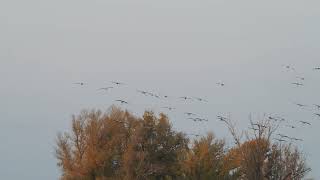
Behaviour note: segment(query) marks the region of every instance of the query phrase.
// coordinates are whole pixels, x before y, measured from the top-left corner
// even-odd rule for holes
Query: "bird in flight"
[[[227,120],[227,118],[219,115],[216,117],[221,121],[226,122]]]
[[[285,126],[293,129],[297,128],[295,126],[291,125],[287,125]]]
[[[115,81],[112,81],[110,82],[116,85],[126,85],[124,83]]]
[[[301,80],[304,81],[306,79],[304,77],[300,76],[296,76],[296,78]]]
[[[320,67],[315,67],[314,70],[320,70]]]
[[[277,138],[274,138],[274,140],[281,142],[286,142],[286,140]]]
[[[115,88],[113,87],[103,87],[105,88],[100,88],[97,90],[103,90],[108,91],[110,89]]]
[[[128,104],[128,102],[123,100],[116,100],[116,101],[121,103],[122,104]]]
[[[280,134],[276,134],[282,138],[286,138],[290,139],[290,137],[286,135]]]
[[[255,123],[254,123],[251,125],[257,126],[257,127],[266,129],[268,127],[266,126],[261,124]]]
[[[298,82],[295,82],[291,84],[298,86],[303,86],[303,84]]]
[[[201,121],[205,121],[208,122],[208,119],[200,118],[194,118],[196,119],[201,122]]]
[[[188,100],[192,100],[192,98],[185,96],[179,98],[181,99]]]
[[[299,103],[293,103],[296,105],[300,107],[305,107],[308,106],[300,103]]]
[[[314,106],[318,109],[320,109],[320,105],[314,104]]]
[[[225,83],[221,82],[217,82],[219,83],[215,83],[220,86],[225,86]]]
[[[306,125],[310,125],[312,124],[306,121],[300,121],[302,124]]]
[[[209,102],[205,99],[197,97],[194,97],[195,99],[201,102]]]
[[[141,90],[138,90],[136,91],[144,95],[148,95],[149,93],[149,92]]]
[[[76,84],[82,86],[86,84],[83,82],[79,82],[75,83],[72,84]]]
[[[292,140],[299,141],[303,141],[303,139],[295,138],[289,138]]]
[[[171,111],[177,108],[171,107],[163,107],[161,108],[167,109]]]
[[[189,119],[194,121],[195,122],[199,120],[196,118],[187,118]]]
[[[189,112],[185,112],[187,113],[183,113],[189,116],[196,116],[196,114]]]

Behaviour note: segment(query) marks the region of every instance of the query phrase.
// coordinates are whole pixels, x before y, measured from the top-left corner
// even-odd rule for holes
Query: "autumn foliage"
[[[266,136],[261,136],[240,142],[233,147],[226,147],[224,140],[218,139],[211,133],[192,141],[184,133],[173,130],[168,118],[163,113],[158,116],[151,112],[147,112],[140,118],[118,108],[112,107],[108,112],[94,111],[83,111],[77,116],[72,116],[72,132],[59,134],[57,138],[56,151],[56,157],[62,172],[61,179],[66,180],[161,180],[230,180],[234,179],[253,180],[267,179],[286,180],[302,179],[309,170],[306,165],[302,154],[290,144],[286,145],[274,143]]]

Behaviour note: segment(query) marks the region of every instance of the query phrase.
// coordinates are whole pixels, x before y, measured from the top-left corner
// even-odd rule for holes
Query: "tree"
[[[228,173],[223,173],[222,169],[223,167],[223,161],[225,153],[225,141],[216,139],[213,133],[208,133],[206,137],[203,137],[199,140],[194,140],[192,148],[188,152],[185,160],[182,165],[184,169],[185,174],[185,178],[191,180],[195,179],[202,180],[206,180],[225,179],[230,178]]]

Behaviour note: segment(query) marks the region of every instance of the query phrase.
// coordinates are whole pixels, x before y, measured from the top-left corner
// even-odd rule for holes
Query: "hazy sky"
[[[265,1],[215,1],[163,0],[159,1],[145,0],[57,0],[53,1],[39,0],[18,1],[14,0],[0,0],[0,113],[1,117],[0,136],[0,179],[58,179],[60,172],[56,165],[54,154],[55,139],[57,132],[67,130],[70,126],[71,115],[85,108],[97,108],[106,109],[118,98],[123,98],[131,103],[126,107],[133,112],[141,113],[145,108],[157,111],[163,106],[174,106],[178,111],[169,113],[175,128],[186,132],[201,133],[212,131],[219,137],[230,137],[224,126],[214,118],[219,114],[230,115],[243,128],[248,127],[248,117],[250,113],[256,120],[265,114],[280,115],[294,122],[304,120],[312,122],[313,126],[291,130],[283,127],[283,132],[304,139],[298,146],[305,152],[309,163],[313,170],[310,176],[320,180],[320,146],[317,139],[319,135],[320,120],[313,116],[314,111],[312,104],[320,103],[320,71],[316,72],[311,69],[320,65],[319,50],[320,14],[318,1],[273,0]],[[136,93],[136,89],[144,89],[170,95],[167,101],[144,97]],[[191,122],[181,114],[186,111],[192,111],[210,119],[208,123],[200,125]],[[129,85],[108,93],[100,93],[97,88],[110,85],[110,80],[119,80]],[[200,96],[208,99],[209,103],[192,102],[185,104],[174,97],[185,96]],[[296,76],[305,76],[304,88],[293,87],[290,83],[297,81]],[[89,83],[84,87],[78,87],[71,83],[82,81]],[[308,108],[300,109],[292,103],[309,104]],[[296,72],[286,70],[283,65],[294,65]],[[215,84],[222,81],[227,85],[222,88]]]

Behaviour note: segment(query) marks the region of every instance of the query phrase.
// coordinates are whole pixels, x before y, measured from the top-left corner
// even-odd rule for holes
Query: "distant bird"
[[[189,119],[194,121],[195,122],[199,120],[196,118],[187,118]]]
[[[186,134],[189,135],[197,137],[200,137],[202,135],[198,134],[194,134],[190,133],[191,134]]]
[[[297,82],[295,82],[291,84],[298,86],[303,86],[304,84]]]
[[[183,113],[189,116],[196,116],[196,114],[189,112],[185,112],[187,113]]]
[[[128,104],[128,102],[123,100],[116,100],[116,101],[121,103],[122,104]]]
[[[221,86],[225,86],[225,83],[219,82],[215,84],[217,84],[217,85]]]
[[[281,142],[286,142],[286,140],[282,139],[274,138],[274,140]]]
[[[286,138],[290,139],[290,137],[286,135],[280,134],[276,134],[282,138]]]
[[[315,67],[314,70],[320,70],[320,67]]]
[[[112,81],[110,82],[116,85],[126,85],[124,83],[115,81]]]
[[[287,125],[285,126],[293,129],[297,128],[295,126],[291,125]]]
[[[320,105],[314,104],[314,107],[315,105],[317,109],[320,109]]]
[[[299,141],[303,141],[303,139],[295,138],[289,138],[292,140]]]
[[[300,103],[299,103],[293,103],[296,105],[300,107],[305,107],[308,106]]]
[[[177,108],[171,107],[163,107],[161,108],[167,109],[171,111]]]
[[[148,92],[146,91],[138,90],[136,91],[144,95],[148,95]]]
[[[293,67],[289,65],[285,65],[284,67],[289,70],[291,70],[295,71],[295,67],[294,69]]]
[[[76,84],[82,86],[86,84],[83,82],[79,82],[75,83],[72,84]]]
[[[100,88],[97,90],[103,90],[108,91],[110,89],[115,88],[113,87],[103,87],[105,88]]]
[[[306,121],[298,121],[305,125],[310,125],[312,124]]]
[[[181,99],[188,100],[192,100],[192,98],[185,96],[179,98]]]
[[[251,124],[255,126],[256,126],[260,128],[261,128],[261,127],[265,129],[266,128],[268,127],[266,126],[261,124],[255,123]]]
[[[194,97],[195,99],[201,102],[209,102],[205,99],[197,97]]]
[[[205,121],[208,122],[208,119],[200,118],[194,118],[196,119],[201,122],[201,121]]]
[[[227,122],[228,119],[225,117],[218,115],[217,117],[220,121]]]
[[[305,79],[305,78],[300,76],[296,76],[296,78],[301,80],[304,81]]]

